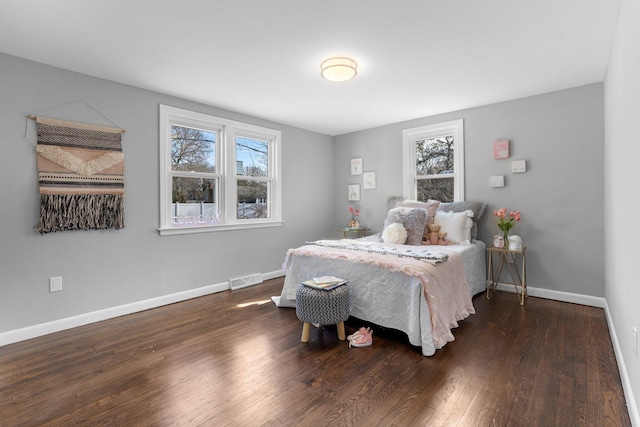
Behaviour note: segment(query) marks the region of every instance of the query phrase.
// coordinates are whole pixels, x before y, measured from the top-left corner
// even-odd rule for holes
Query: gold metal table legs
[[[524,305],[527,294],[526,269],[526,246],[520,251],[513,251],[502,248],[488,247],[488,259],[487,280],[488,284],[487,289],[487,299],[489,299],[492,292],[494,292],[499,284],[514,286],[516,294],[519,295],[520,305]],[[518,257],[521,257],[521,268],[518,268]],[[512,281],[509,282],[501,281],[502,276]],[[494,253],[497,257],[496,266],[494,266]]]

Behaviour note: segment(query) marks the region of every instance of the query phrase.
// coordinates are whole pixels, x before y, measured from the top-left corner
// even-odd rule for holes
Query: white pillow
[[[440,232],[447,232],[445,239],[449,244],[466,245],[470,245],[471,233],[471,229],[473,225],[473,211],[469,210],[461,212],[452,212],[438,211],[435,217],[434,223],[441,226]]]
[[[383,242],[386,243],[404,244],[407,239],[407,232],[404,226],[400,223],[392,223],[383,230],[382,235]]]

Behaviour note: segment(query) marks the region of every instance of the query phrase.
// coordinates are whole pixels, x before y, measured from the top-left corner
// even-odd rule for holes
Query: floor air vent
[[[232,279],[230,279],[230,284],[231,290],[234,290],[242,288],[261,283],[263,282],[261,273],[257,273],[250,275],[246,276]]]

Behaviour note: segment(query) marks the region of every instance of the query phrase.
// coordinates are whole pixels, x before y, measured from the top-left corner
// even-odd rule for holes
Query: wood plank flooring
[[[473,298],[477,313],[462,322],[454,332],[456,340],[427,358],[399,332],[374,327],[374,346],[349,349],[345,341],[338,341],[335,327],[312,328],[309,344],[300,343],[302,323],[297,320],[294,309],[277,308],[268,297],[280,294],[283,279],[275,279],[253,287],[211,295],[14,344],[0,347],[0,425],[7,426],[452,426],[631,426],[603,309],[532,298],[521,308],[515,295],[499,292],[489,301],[481,294]],[[352,318],[347,324],[348,335],[364,323]]]

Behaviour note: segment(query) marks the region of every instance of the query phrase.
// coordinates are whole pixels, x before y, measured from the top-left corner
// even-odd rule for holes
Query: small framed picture
[[[363,159],[361,158],[352,158],[351,161],[351,175],[361,175],[363,172]]]
[[[505,159],[510,157],[509,146],[509,139],[501,139],[493,142],[493,155],[494,159]]]
[[[363,189],[375,189],[376,187],[376,174],[373,170],[368,172],[363,172]]]
[[[360,199],[360,185],[358,184],[349,184],[348,187],[348,200],[351,201],[359,201]]]

